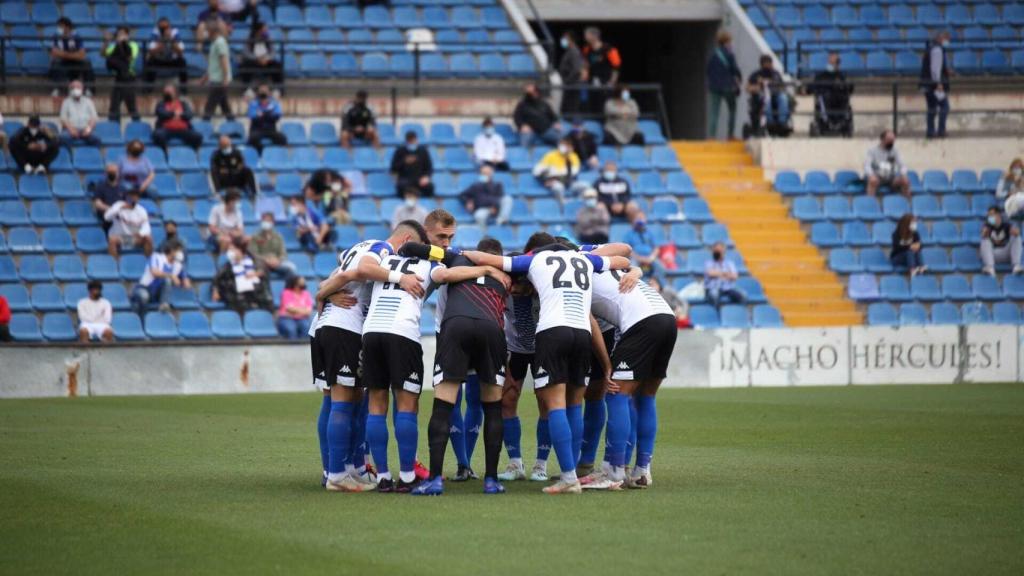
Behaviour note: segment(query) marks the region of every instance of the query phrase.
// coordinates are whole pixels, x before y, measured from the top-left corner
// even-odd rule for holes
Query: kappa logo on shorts
[[[624,361],[623,361],[615,368],[618,370],[627,370],[629,369],[629,365]]]
[[[442,370],[439,364],[435,364],[434,367],[434,375],[439,374],[443,371]]]
[[[419,382],[420,380],[420,375],[417,373],[413,372],[408,376],[408,380],[415,382]]]
[[[351,368],[346,364],[347,365],[343,365],[340,369],[340,372],[347,373],[351,373]]]

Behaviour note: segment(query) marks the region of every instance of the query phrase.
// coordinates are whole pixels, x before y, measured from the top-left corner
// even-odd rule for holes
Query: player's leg
[[[399,482],[396,487],[396,491],[402,493],[408,493],[418,485],[418,481],[415,470],[416,455],[418,440],[418,413],[419,391],[414,392],[410,390],[402,389],[397,394],[397,412],[395,420],[395,434],[399,453],[400,475]]]
[[[573,386],[571,385],[566,387],[566,413],[572,435],[572,446],[574,462],[577,466],[580,458],[583,442],[583,430],[584,426],[583,409],[583,399],[585,391],[585,387],[581,386]]]
[[[583,441],[580,458],[577,468],[577,474],[582,477],[593,472],[602,431],[607,421],[607,411],[605,401],[605,395],[607,387],[606,375],[599,359],[592,353],[590,377],[584,396],[584,408]],[[610,354],[613,349],[615,330],[608,330],[602,334],[607,352]]]
[[[650,470],[650,466],[653,454],[657,429],[656,393],[662,382],[661,377],[642,381],[634,399],[636,404],[637,416],[636,464],[631,474],[629,485],[635,488],[647,488],[652,484]]]
[[[410,493],[414,495],[438,495],[443,493],[443,469],[445,453],[449,438],[449,432],[451,417],[459,391],[461,380],[444,380],[434,386],[434,398],[431,416],[428,425],[428,443],[430,455],[430,477],[428,481],[422,483]]]
[[[480,382],[478,385],[483,416],[483,429],[485,456],[485,473],[484,492],[488,494],[497,494],[504,493],[505,489],[499,482],[497,469],[503,442],[502,395],[502,385],[497,383],[486,383]],[[502,375],[499,380],[505,380]]]
[[[465,435],[466,453],[468,461],[471,462],[477,441],[480,434],[483,417],[481,402],[481,386],[479,378],[475,373],[467,376],[464,388],[465,410],[464,415]]]
[[[332,490],[344,491],[339,488],[343,481],[350,477],[346,469],[346,465],[351,466],[351,443],[356,396],[354,388],[335,383],[330,388],[331,406],[327,428],[329,459],[327,489]]]
[[[369,396],[367,388],[359,386],[356,390],[356,399],[354,403],[353,424],[353,430],[350,451],[351,462],[354,476],[369,481],[373,481],[366,476],[367,469],[366,457],[369,451],[369,446],[366,433],[369,410]]]
[[[389,403],[389,387],[386,387],[387,382],[372,382],[367,378],[368,386],[369,408],[366,429],[366,439],[376,467],[379,492],[391,492],[395,489],[388,462],[388,444],[389,434],[387,426],[387,418]]]
[[[536,437],[537,453],[534,465],[531,472],[530,481],[548,481],[547,468],[547,463],[551,448],[551,441],[547,407],[540,395],[536,395],[538,407],[538,420],[536,426]]]
[[[547,409],[551,445],[554,450],[561,469],[561,475],[558,483],[543,490],[548,493],[579,493],[580,487],[575,472],[575,458],[572,445],[572,433],[566,410],[566,383],[547,385],[537,393],[543,400]]]
[[[324,360],[326,380],[331,392],[331,409],[327,428],[329,461],[327,489],[331,491],[360,492],[374,488],[354,478],[351,457],[352,439],[356,406],[362,399],[356,374],[359,364],[359,355],[362,345],[360,335],[330,326],[318,329],[317,336]]]
[[[467,454],[466,445],[465,425],[461,409],[463,394],[462,386],[460,385],[452,413],[449,434],[450,441],[457,460],[458,469],[456,475],[449,479],[453,481],[464,481],[469,479],[470,461]]]
[[[327,431],[331,408],[331,400],[330,389],[326,385],[322,360],[315,337],[310,337],[310,349],[313,384],[322,391],[320,409],[317,420],[317,431],[322,467],[321,486],[326,486],[329,463],[328,436]]]
[[[506,381],[502,389],[501,406],[503,429],[503,442],[509,458],[509,463],[505,471],[498,475],[498,479],[502,481],[511,481],[525,479],[525,473],[521,451],[521,422],[517,413],[518,403],[521,393],[523,376],[525,376],[525,369],[520,374],[518,360],[513,360],[516,355],[512,353],[509,361],[506,365]]]

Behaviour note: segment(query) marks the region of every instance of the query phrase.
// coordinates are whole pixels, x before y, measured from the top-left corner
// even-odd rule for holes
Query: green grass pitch
[[[934,386],[705,390],[665,390],[659,400],[660,425],[652,490],[556,497],[542,495],[538,483],[510,482],[506,496],[483,496],[480,482],[449,486],[445,497],[421,499],[403,495],[327,494],[318,487],[319,463],[313,422],[319,401],[317,394],[24,400],[0,401],[0,574],[525,574],[1024,574],[1024,385]],[[524,457],[533,460],[533,409],[525,396]],[[423,426],[430,397],[421,400]],[[421,454],[426,455],[426,433],[420,437]],[[477,448],[476,467],[482,468],[482,448]]]

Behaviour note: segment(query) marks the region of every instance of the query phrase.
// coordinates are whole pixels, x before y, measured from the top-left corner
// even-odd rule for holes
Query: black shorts
[[[672,355],[677,336],[677,327],[675,317],[669,314],[658,314],[649,317],[632,326],[622,335],[611,356],[613,379],[629,381],[633,380],[662,379],[666,377],[668,365]]]
[[[592,349],[591,358],[591,367],[589,377],[590,380],[598,380],[603,379],[604,375],[602,365]],[[613,328],[601,333],[609,357],[611,356],[615,342],[615,332],[617,331]]]
[[[433,380],[435,386],[443,381],[463,382],[471,370],[475,371],[481,384],[490,384],[503,385],[505,377],[506,343],[503,329],[493,321],[466,317],[455,317],[444,321],[437,343]]]
[[[362,381],[370,389],[387,389],[402,390],[416,394],[421,393],[424,371],[422,347],[420,343],[395,334],[373,332],[364,335],[362,343],[363,348]]]
[[[537,379],[537,366],[534,353],[524,353],[508,351],[508,375],[517,382],[522,383],[526,376],[528,368],[533,379]]]
[[[314,385],[322,389],[327,389],[336,383],[348,387],[361,387],[360,357],[362,346],[362,339],[360,334],[332,326],[324,326],[317,330],[315,337],[311,339],[311,356]]]
[[[591,335],[587,330],[565,327],[554,327],[537,333],[535,340],[536,353],[535,357],[538,367],[538,375],[534,380],[535,389],[544,387],[550,384],[567,384],[573,386],[585,386],[590,369],[591,353]]]

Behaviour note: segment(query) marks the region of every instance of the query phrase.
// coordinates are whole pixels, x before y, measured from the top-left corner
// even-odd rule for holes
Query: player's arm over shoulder
[[[587,245],[581,246],[581,249],[595,255],[609,257],[614,256],[629,257],[632,253],[632,249],[630,245],[623,243],[609,243],[598,245]]]
[[[320,283],[316,296],[317,301],[322,301],[331,295],[341,291],[348,283],[359,279],[357,271],[353,270],[343,271],[339,266],[329,277]]]
[[[425,244],[416,242],[407,242],[400,247],[397,254],[404,257],[414,257],[423,260],[429,260],[433,262],[440,262],[446,266],[452,266],[455,259],[462,252],[455,248],[450,248],[446,249],[442,247],[429,244]]]
[[[594,270],[598,272],[605,270],[624,270],[630,268],[631,264],[629,259],[621,256],[616,256],[604,257],[588,253],[585,255],[590,261],[594,267]]]
[[[390,255],[390,247],[384,243],[377,243],[365,254],[361,256],[357,265],[356,270],[359,279],[380,282],[384,282],[388,281],[389,270],[382,266],[383,259]]]

